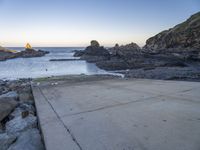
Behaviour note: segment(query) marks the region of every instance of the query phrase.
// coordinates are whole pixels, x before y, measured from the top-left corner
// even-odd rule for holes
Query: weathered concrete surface
[[[200,150],[200,82],[167,81],[151,80],[141,80],[107,79],[102,80],[92,81],[87,80],[79,82],[63,81],[50,81],[43,82],[39,85],[33,85],[33,91],[35,98],[36,106],[45,143],[47,150],[61,150],[65,149],[70,150]]]

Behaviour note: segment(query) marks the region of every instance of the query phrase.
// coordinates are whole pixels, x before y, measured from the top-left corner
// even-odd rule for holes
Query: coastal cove
[[[0,75],[0,79],[11,79],[28,78],[32,78],[47,77],[63,75],[68,75],[75,74],[73,75],[84,74],[88,75],[97,74],[109,74],[109,73],[103,70],[98,68],[95,64],[91,63],[87,63],[87,62],[83,60],[77,61],[49,61],[52,59],[73,59],[73,50],[81,50],[85,48],[77,47],[41,47],[35,49],[41,49],[45,51],[49,51],[50,53],[42,57],[24,58],[19,58],[11,59],[4,61],[0,61],[0,66],[1,70]],[[19,47],[15,47],[13,48],[9,48],[19,51],[23,50],[23,48]]]
[[[0,14],[1,20],[0,33],[0,150],[200,150],[200,48],[200,0],[172,0],[164,1],[156,0],[152,1],[144,0],[55,0],[0,0]]]

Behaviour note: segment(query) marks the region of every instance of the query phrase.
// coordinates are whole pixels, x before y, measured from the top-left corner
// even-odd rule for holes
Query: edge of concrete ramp
[[[39,86],[34,86],[32,83],[32,90],[35,102],[39,125],[40,126],[46,150],[62,150],[66,149],[71,150],[81,150],[80,146],[79,145],[69,130],[63,123],[51,105],[45,97],[42,92]]]

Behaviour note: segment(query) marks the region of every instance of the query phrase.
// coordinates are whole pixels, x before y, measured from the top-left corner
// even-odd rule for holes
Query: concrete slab
[[[33,85],[33,93],[35,98],[36,106],[40,121],[41,128],[44,136],[44,139],[47,150],[73,149],[88,150],[162,150],[200,150],[200,102],[200,83],[196,82],[171,81],[151,80],[138,80],[134,79],[130,80],[118,79],[103,79],[98,81],[93,79],[92,81],[88,80],[79,82],[53,81],[52,80],[46,81],[38,85]]]

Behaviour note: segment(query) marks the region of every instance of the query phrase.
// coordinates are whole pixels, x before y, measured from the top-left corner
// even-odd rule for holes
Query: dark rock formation
[[[162,32],[151,38],[147,40],[146,44],[142,50],[137,44],[133,43],[125,45],[120,46],[117,44],[112,48],[108,49],[108,53],[103,47],[100,47],[98,42],[92,40],[91,46],[87,47],[85,51],[77,52],[74,56],[78,56],[82,59],[92,62],[96,63],[99,68],[107,70],[122,70],[120,72],[124,72],[126,77],[146,78],[163,79],[175,79],[200,80],[200,69],[199,65],[200,61],[200,12],[193,15],[186,21],[178,25],[171,29]],[[128,69],[130,71],[125,71]]]
[[[135,43],[131,43],[129,44],[120,46],[117,44],[112,48],[108,49],[112,56],[127,57],[133,56],[133,55],[141,53],[141,48]]]
[[[74,56],[82,57],[80,58],[83,59],[89,62],[96,62],[108,60],[110,59],[110,55],[107,49],[106,49],[102,46],[100,46],[100,45],[97,41],[93,40],[92,42],[91,40],[91,45],[87,47],[84,51],[75,52]]]
[[[45,56],[43,55],[50,53],[46,51],[38,50],[39,51],[32,49],[25,49],[25,51],[21,51],[19,55],[21,55],[19,56],[24,58],[35,57],[40,57]]]
[[[23,50],[25,51],[18,52],[14,52],[5,48],[1,47],[0,48],[0,61],[3,61],[9,59],[22,57],[23,58],[37,57],[41,57],[48,53],[50,52],[40,50],[28,49]]]
[[[173,48],[173,49],[177,48],[178,49],[198,49],[200,52],[200,12],[198,12],[190,17],[189,19],[182,23],[168,30],[162,32],[147,40],[145,45],[144,48],[148,50],[152,50],[153,52],[165,49]]]
[[[137,56],[141,54],[141,48],[135,43],[131,43],[129,44],[120,46],[117,44],[112,48],[108,49],[108,50],[110,53],[110,59],[105,61],[99,61],[96,63],[98,67],[103,68],[101,69],[112,70],[121,70],[133,68],[133,62],[132,62],[128,60],[132,60]]]

